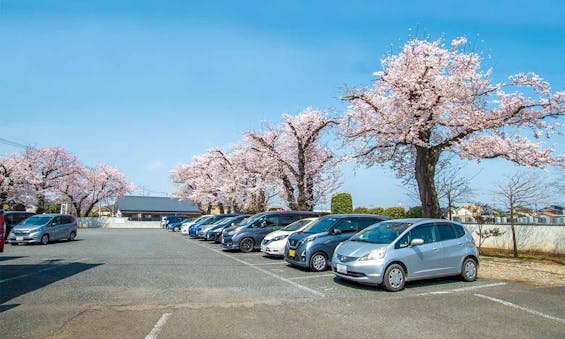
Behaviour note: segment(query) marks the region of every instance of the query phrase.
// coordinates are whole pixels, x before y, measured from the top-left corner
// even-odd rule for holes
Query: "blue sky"
[[[225,146],[239,141],[244,131],[260,128],[263,121],[277,122],[282,113],[296,113],[308,106],[332,109],[339,115],[345,107],[339,99],[344,87],[369,84],[374,71],[380,70],[380,60],[391,52],[396,53],[409,36],[454,38],[464,34],[484,56],[491,56],[486,65],[494,67],[493,79],[500,81],[512,73],[532,71],[549,80],[555,90],[563,90],[565,83],[565,1],[428,1],[424,2],[338,1],[126,1],[0,0],[0,133],[3,138],[37,147],[60,146],[74,153],[86,164],[108,163],[122,169],[135,184],[154,194],[171,193],[175,187],[169,183],[168,173],[178,162],[187,162],[213,145]],[[386,168],[356,169],[351,165],[345,165],[343,190],[352,193],[355,205],[371,206],[416,205],[406,195],[399,182]],[[479,164],[466,162],[465,173],[474,176],[476,199],[493,200],[488,187],[516,168],[503,161],[495,160]],[[560,154],[565,154],[564,137],[553,140]],[[0,144],[0,156],[21,150]]]

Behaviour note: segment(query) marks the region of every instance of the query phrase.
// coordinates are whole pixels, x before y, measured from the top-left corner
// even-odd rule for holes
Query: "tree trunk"
[[[287,196],[287,201],[288,205],[291,210],[298,210],[298,206],[295,197],[294,193],[294,189],[289,179],[286,175],[283,174],[282,177],[283,184],[285,189],[285,192]]]
[[[515,228],[514,221],[514,214],[513,210],[514,208],[513,204],[511,204],[510,209],[511,229],[512,240],[513,248],[513,255],[516,259],[519,255],[518,254],[518,248],[516,240]]]
[[[418,185],[420,199],[422,206],[424,218],[441,218],[441,212],[438,198],[435,186],[435,170],[440,154],[440,150],[433,148],[416,147],[416,163],[415,174]]]

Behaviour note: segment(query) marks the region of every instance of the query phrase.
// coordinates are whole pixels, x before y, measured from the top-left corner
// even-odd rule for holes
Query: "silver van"
[[[39,243],[45,245],[54,240],[75,240],[77,233],[77,224],[76,220],[72,215],[60,214],[42,214],[29,217],[14,227],[9,234],[7,241],[12,244]]]
[[[365,229],[339,245],[336,249],[332,258],[332,271],[337,277],[361,283],[376,285],[381,284],[387,291],[398,291],[403,289],[407,281],[447,276],[459,275],[466,281],[474,281],[477,277],[479,258],[471,233],[463,225],[446,220],[438,219],[399,219],[380,222]]]

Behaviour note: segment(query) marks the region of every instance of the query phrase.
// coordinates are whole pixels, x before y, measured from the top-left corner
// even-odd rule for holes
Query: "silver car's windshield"
[[[373,243],[378,244],[388,244],[392,242],[409,227],[413,224],[411,223],[400,222],[396,222],[384,221],[386,222],[381,222],[362,231],[350,238],[350,241],[356,241]]]
[[[52,218],[53,217],[43,216],[33,216],[31,217],[26,219],[18,225],[34,226],[47,224]]]

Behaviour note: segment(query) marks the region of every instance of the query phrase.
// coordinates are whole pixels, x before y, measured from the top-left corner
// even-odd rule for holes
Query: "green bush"
[[[370,210],[368,208],[364,207],[356,207],[353,211],[353,213],[360,214],[370,214]]]
[[[421,218],[423,215],[423,211],[422,206],[414,206],[409,209],[406,214],[406,217],[413,218]]]
[[[353,212],[352,197],[349,193],[338,193],[333,195],[331,201],[331,214],[345,214]]]
[[[390,217],[392,219],[398,219],[403,218],[406,216],[406,212],[404,208],[402,207],[391,207],[386,209],[385,208],[383,215]]]

